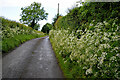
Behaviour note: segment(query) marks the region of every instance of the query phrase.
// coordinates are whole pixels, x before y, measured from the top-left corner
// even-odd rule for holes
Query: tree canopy
[[[36,29],[40,26],[37,25],[39,25],[38,22],[38,21],[42,20],[47,19],[48,13],[45,12],[44,7],[41,7],[41,3],[39,3],[33,2],[31,5],[23,8],[24,7],[21,8],[22,12],[20,16],[21,16],[20,22],[24,24],[26,24],[31,27],[35,29]],[[37,27],[37,28],[36,28],[36,27]]]
[[[46,23],[43,27],[41,31],[48,34],[49,32],[53,27],[50,23]]]

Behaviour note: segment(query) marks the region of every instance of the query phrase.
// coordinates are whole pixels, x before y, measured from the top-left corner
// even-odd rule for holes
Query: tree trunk
[[[35,23],[35,20],[34,18],[31,24],[31,26],[34,30]]]

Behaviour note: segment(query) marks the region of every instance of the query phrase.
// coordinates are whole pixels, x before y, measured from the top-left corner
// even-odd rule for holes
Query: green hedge
[[[120,6],[119,2],[91,2],[89,3],[84,3],[83,6],[79,7],[75,7],[75,8],[69,10],[69,13],[65,16],[64,16],[56,21],[56,29],[68,29],[68,28],[72,31],[74,30],[75,31],[79,29],[83,30],[83,31],[87,28],[89,29],[90,24],[93,23],[95,25],[99,22],[107,21],[108,22],[112,20],[110,19],[114,19],[119,17],[120,15],[120,11],[119,13]],[[120,24],[120,21],[118,20],[117,19],[116,24]],[[111,27],[110,25],[109,27]]]
[[[119,41],[120,33],[120,22],[119,18],[120,14],[119,12],[120,6],[119,2],[95,2],[91,2],[89,3],[84,3],[83,6],[74,8],[69,10],[69,12],[66,16],[60,17],[58,19],[55,24],[55,29],[57,30],[51,30],[49,34],[50,40],[52,44],[54,50],[58,59],[60,65],[66,78],[89,78],[93,79],[102,78],[109,78],[120,79],[120,62],[120,49],[119,51],[120,45],[120,39]]]
[[[94,31],[92,30],[87,30],[86,28],[86,33],[85,33],[81,30],[77,30],[78,34],[81,35],[79,40],[74,34],[76,33],[73,30],[71,34],[69,31],[70,30],[51,30],[49,34],[50,40],[57,57],[62,70],[66,78],[92,78],[96,79],[98,78],[102,79],[103,78],[107,78],[120,79],[120,49],[119,51],[120,45],[119,46],[120,42],[119,38],[120,36],[119,30],[119,26],[113,23],[113,26],[114,26],[118,27],[114,29],[114,28],[110,31],[103,31],[104,27],[105,27],[108,25],[104,26],[102,23],[98,23],[98,24],[93,27],[95,27]],[[108,23],[106,22],[106,24],[110,24]]]

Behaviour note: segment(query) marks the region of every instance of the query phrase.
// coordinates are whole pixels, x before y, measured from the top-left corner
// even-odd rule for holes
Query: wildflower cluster
[[[39,34],[37,33],[32,29],[21,29],[21,28],[16,26],[15,28],[5,27],[4,29],[2,26],[3,31],[2,29],[2,34],[1,38],[4,39],[8,38],[12,38],[16,35],[25,34],[27,35],[32,34]]]
[[[11,38],[15,37],[14,36],[22,34],[29,35],[34,34],[32,35],[37,34],[42,34],[42,35],[44,34],[35,30],[30,27],[27,26],[23,24],[21,24],[17,22],[6,19],[5,19],[1,17],[0,18],[2,20],[0,25],[2,25],[0,27],[2,31],[1,30],[1,34],[0,34],[2,39]]]
[[[21,24],[17,22],[8,20],[9,19],[5,19],[0,17],[0,21],[1,19],[2,21],[0,24],[0,39],[2,39],[2,41],[0,41],[0,44],[3,44],[1,45],[0,46],[0,51],[2,46],[2,53],[6,53],[11,50],[15,48],[15,47],[20,45],[22,43],[26,41],[31,39],[40,37],[44,36],[44,33],[43,33],[39,31],[37,31],[33,29],[32,28],[27,26],[23,24]]]
[[[50,35],[50,39],[52,43],[52,45],[54,49],[57,53],[55,54],[57,54],[63,58],[64,64],[67,64],[71,67],[68,67],[70,72],[73,76],[73,77],[86,78],[113,78],[120,79],[120,53],[119,49],[120,49],[119,43],[120,35],[118,34],[119,32],[119,26],[114,24],[114,22],[112,26],[116,27],[115,29],[111,29],[111,31],[107,31],[102,29],[105,27],[110,23],[105,22],[104,23],[99,23],[93,27],[95,27],[95,29],[93,30],[87,30],[86,28],[85,32],[82,32],[82,30],[78,30],[77,33],[79,33],[81,35],[79,40],[75,34],[74,36],[75,32],[70,33],[69,30],[51,30],[49,34]],[[105,23],[105,26],[104,24]]]

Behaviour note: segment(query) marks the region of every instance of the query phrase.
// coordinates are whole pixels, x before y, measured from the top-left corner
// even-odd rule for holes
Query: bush
[[[47,33],[48,35],[49,32],[53,27],[51,24],[47,23],[42,27],[42,30],[40,30],[44,33]]]

